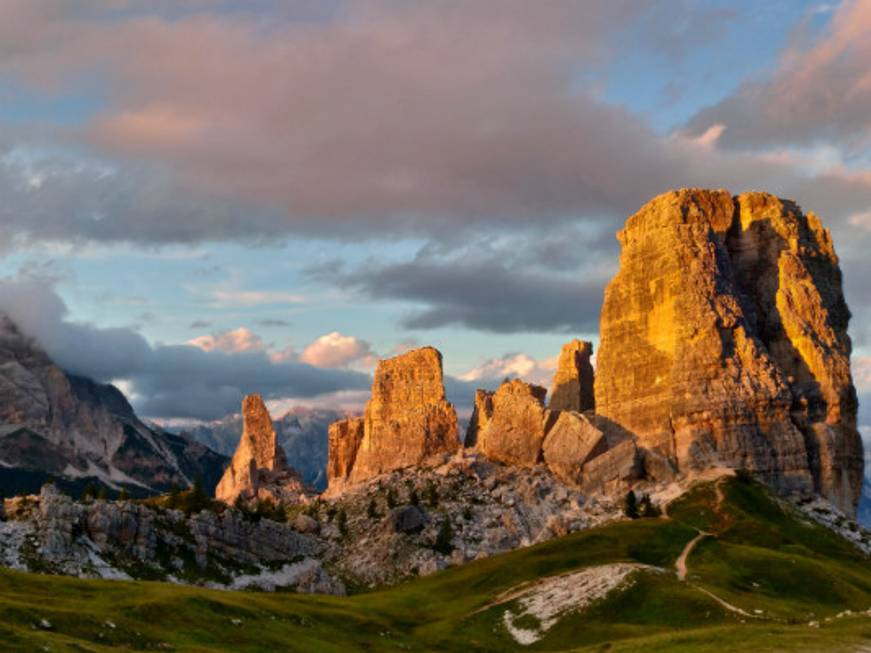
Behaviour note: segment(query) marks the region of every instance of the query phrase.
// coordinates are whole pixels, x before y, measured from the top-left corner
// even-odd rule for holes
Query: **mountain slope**
[[[33,650],[46,645],[55,651],[107,651],[119,647],[207,651],[385,651],[408,650],[457,651],[547,650],[552,651],[775,651],[798,650],[856,651],[871,635],[871,574],[871,560],[829,530],[803,520],[795,510],[775,501],[760,484],[739,478],[698,487],[670,506],[668,518],[620,522],[480,561],[385,590],[347,598],[219,592],[154,583],[117,583],[0,572],[0,633],[8,650]],[[628,564],[640,566],[616,589],[597,598],[595,590],[571,599],[580,602],[594,598],[584,610],[574,610],[568,602],[549,625],[528,606],[541,584],[583,579]],[[680,581],[673,566],[700,529],[707,533],[687,555],[688,579]],[[540,635],[530,646],[522,646],[506,625]],[[549,594],[548,605],[557,607],[566,594]]]
[[[29,338],[20,332],[8,318],[0,314],[0,481],[6,491],[33,491],[39,489],[30,485],[46,478],[56,478],[69,485],[92,479],[114,488],[125,487],[138,494],[168,489],[171,484],[189,485],[198,474],[210,488],[216,484],[227,459],[200,444],[146,425],[138,418],[122,393],[112,385],[100,384],[86,378],[65,373]]]

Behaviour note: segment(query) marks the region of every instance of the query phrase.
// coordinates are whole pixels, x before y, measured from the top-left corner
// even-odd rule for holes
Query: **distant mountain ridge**
[[[318,490],[326,489],[327,482],[326,474],[328,445],[328,428],[331,423],[346,416],[344,412],[338,410],[295,407],[273,422],[279,444],[285,452],[289,465],[299,472],[304,482]],[[233,414],[219,420],[190,427],[181,431],[182,435],[191,438],[224,455],[232,455],[238,445],[243,429],[243,422],[241,414]]]
[[[140,420],[123,394],[113,386],[63,372],[31,338],[21,332],[7,316],[0,314],[0,483],[5,491],[32,491],[46,480],[56,480],[64,487],[94,481],[117,490],[124,488],[137,495],[163,491],[174,485],[187,486],[199,475],[207,487],[214,487],[227,461],[224,456],[191,439],[170,433]]]

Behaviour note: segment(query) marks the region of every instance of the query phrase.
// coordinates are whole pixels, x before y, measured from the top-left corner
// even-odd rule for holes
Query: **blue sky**
[[[561,344],[574,335],[595,340],[601,291],[618,262],[614,232],[648,197],[673,187],[703,185],[763,189],[797,199],[831,225],[845,269],[860,385],[871,380],[871,347],[863,322],[867,295],[865,251],[871,237],[871,95],[868,89],[871,52],[860,36],[871,24],[867,2],[691,2],[687,0],[528,3],[520,1],[190,3],[11,1],[0,7],[0,249],[0,268],[10,312],[28,312],[13,302],[52,305],[57,325],[36,324],[47,349],[59,348],[70,328],[86,333],[93,346],[62,354],[66,366],[122,383],[140,409],[160,418],[216,417],[248,389],[232,379],[233,356],[246,356],[272,373],[299,374],[313,382],[269,386],[272,400],[326,403],[363,397],[357,373],[368,373],[376,359],[414,345],[433,344],[444,353],[447,373],[475,385],[518,372],[545,383]],[[154,389],[171,367],[144,360],[176,346],[197,347],[214,360],[202,385],[229,398],[209,408],[157,400]],[[112,367],[94,353],[124,346],[138,350]]]

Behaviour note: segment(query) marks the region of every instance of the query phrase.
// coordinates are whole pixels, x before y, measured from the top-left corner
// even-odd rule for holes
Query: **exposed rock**
[[[389,517],[388,522],[392,531],[398,533],[418,532],[427,522],[427,516],[421,509],[416,506],[410,505],[396,508],[391,511]]]
[[[231,505],[240,497],[245,500],[257,498],[270,500],[276,503],[299,502],[306,491],[297,475],[287,464],[283,450],[279,447],[271,418],[260,395],[254,394],[245,397],[242,406],[244,426],[239,445],[215,492],[216,498]]]
[[[319,522],[306,514],[300,513],[294,519],[292,523],[293,528],[301,533],[317,533],[319,529]]]
[[[349,480],[359,448],[364,436],[364,418],[349,418],[334,422],[329,426],[328,435],[328,455],[327,478],[330,487],[335,488],[345,484]]]
[[[608,448],[607,441],[603,432],[594,426],[586,416],[575,412],[563,411],[558,413],[557,419],[546,435],[543,445],[543,458],[549,469],[559,478],[569,484],[580,485],[583,467],[590,460],[606,452]]]
[[[478,435],[478,449],[491,460],[508,464],[524,466],[532,466],[541,462],[541,452],[546,430],[546,413],[543,403],[547,389],[514,379],[502,384],[492,396],[492,415],[485,427]]]
[[[492,416],[493,410],[493,392],[482,389],[477,389],[475,393],[474,407],[467,430],[464,442],[464,446],[468,448],[475,447],[477,444],[479,434],[484,430]]]
[[[460,447],[456,412],[445,396],[441,354],[434,348],[424,347],[390,359],[380,361],[376,369],[372,387],[372,396],[367,404],[363,418],[363,436],[351,466],[349,482],[359,483],[380,474],[405,467],[426,464],[427,460],[440,454],[451,454]],[[344,461],[329,462],[329,468],[338,470],[345,467]]]
[[[633,440],[626,440],[609,450],[589,460],[584,466],[582,476],[582,489],[587,492],[594,492],[613,496],[620,493],[630,484],[642,476],[642,469],[640,453],[638,448]]]
[[[719,464],[751,470],[783,492],[816,490],[850,513],[855,509],[862,477],[862,447],[855,425],[856,397],[849,372],[850,341],[846,331],[849,315],[841,289],[841,276],[829,233],[813,214],[804,215],[794,203],[761,193],[750,193],[734,198],[726,191],[680,190],[655,198],[629,219],[618,237],[622,247],[620,270],[605,291],[595,385],[597,412],[638,437],[638,444],[664,456],[682,472]]]
[[[595,409],[594,393],[594,372],[590,360],[593,350],[592,343],[575,339],[562,347],[556,372],[554,377],[549,404],[550,410],[563,410],[579,412]]]
[[[166,490],[174,483],[186,487],[199,475],[208,489],[213,488],[227,459],[188,439],[174,435],[140,421],[123,395],[117,388],[63,372],[35,342],[20,331],[7,316],[0,314],[0,432],[3,464],[0,473],[18,478],[24,476],[21,471],[45,473],[49,478],[74,479],[89,476],[111,486],[126,485],[131,491]]]

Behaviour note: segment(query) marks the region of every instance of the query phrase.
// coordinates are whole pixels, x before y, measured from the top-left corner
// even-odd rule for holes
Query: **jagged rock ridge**
[[[39,472],[42,478],[75,479],[92,478],[114,487],[127,487],[134,492],[150,492],[167,489],[174,483],[183,486],[190,485],[197,476],[202,476],[205,487],[214,487],[225,463],[224,458],[192,440],[169,433],[140,421],[123,394],[114,387],[63,372],[35,342],[23,334],[7,316],[0,314],[0,458],[4,464],[0,468],[3,475]]]
[[[856,427],[856,396],[849,369],[851,345],[846,329],[850,317],[841,289],[841,275],[830,234],[813,213],[803,214],[796,204],[761,192],[732,197],[727,191],[683,190],[660,195],[628,219],[618,238],[622,247],[620,270],[606,290],[602,313],[595,385],[596,412],[637,437],[639,445],[659,453],[683,471],[718,464],[749,469],[784,491],[816,491],[849,513],[854,512],[862,482],[862,446]]]

